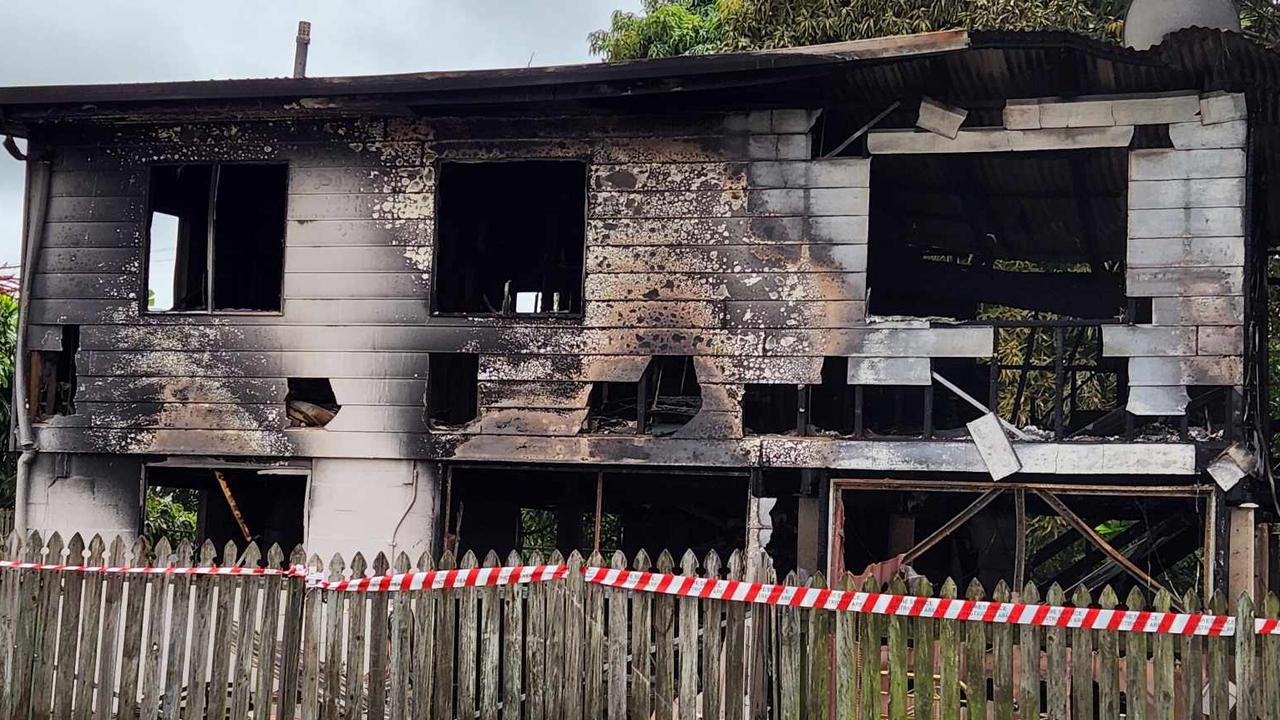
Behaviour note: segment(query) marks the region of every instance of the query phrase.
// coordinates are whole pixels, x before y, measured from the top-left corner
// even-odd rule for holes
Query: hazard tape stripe
[[[687,597],[723,599],[756,604],[938,619],[949,619],[976,622],[1119,631],[1174,635],[1231,636],[1235,634],[1236,619],[1228,616],[1087,608],[922,597],[795,587],[727,580],[698,579],[688,583],[689,578],[644,572],[588,567],[583,570],[587,582],[608,587]],[[1260,619],[1255,622],[1255,633],[1266,635],[1280,635],[1280,619]]]
[[[452,589],[470,587],[488,587],[545,582],[565,578],[569,569],[563,565],[536,565],[495,568],[473,568],[449,570],[419,571],[343,580],[324,580],[320,574],[313,572],[307,575],[308,586],[336,592],[377,592]]]
[[[206,567],[161,567],[141,566],[137,567],[48,564],[0,560],[0,569],[29,569],[60,572],[73,572],[103,574],[149,575],[223,575],[284,576],[302,576],[306,574],[305,568],[293,568],[285,569],[229,566],[225,567],[212,566]]]
[[[910,596],[799,587],[595,567],[582,568],[586,582],[623,590],[786,607],[933,619],[1158,634],[1226,637],[1236,634],[1236,619],[1230,616],[1087,608]],[[0,568],[130,575],[220,575],[278,576],[306,578],[307,587],[338,592],[378,592],[435,590],[516,585],[560,580],[568,576],[566,565],[543,565],[422,571],[340,580],[325,580],[322,573],[299,566],[286,569],[242,567],[133,567],[47,564],[0,560]],[[1280,636],[1280,619],[1256,619],[1256,634]]]

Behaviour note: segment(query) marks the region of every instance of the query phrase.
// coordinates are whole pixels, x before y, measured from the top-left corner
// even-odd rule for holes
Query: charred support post
[[[1228,556],[1228,597],[1233,601],[1245,593],[1257,598],[1261,596],[1256,594],[1257,553],[1255,528],[1257,505],[1253,503],[1247,503],[1229,509],[1230,534]]]

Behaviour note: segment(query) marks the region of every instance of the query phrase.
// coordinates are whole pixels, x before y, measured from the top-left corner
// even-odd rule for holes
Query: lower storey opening
[[[700,559],[713,549],[723,558],[743,547],[746,531],[748,480],[746,474],[705,474],[659,469],[639,471],[561,468],[535,469],[503,467],[457,466],[450,469],[445,529],[445,548],[460,553],[471,551],[481,558],[492,549],[504,560],[514,550],[526,560],[536,552],[544,558],[556,550],[565,555],[575,550],[587,555],[597,550],[607,557],[619,549],[630,558],[643,549],[655,560],[663,550],[670,552],[677,564],[685,551],[693,551]]]
[[[166,536],[175,544],[183,540],[199,543],[209,539],[219,551],[230,540],[242,549],[251,541],[256,542],[264,556],[271,545],[278,544],[286,557],[304,538],[304,514],[306,479],[305,475],[285,475],[254,468],[210,468],[152,465],[145,468],[146,484],[142,534],[154,542]]]
[[[1094,595],[1109,585],[1122,597],[1134,586],[1149,592],[1164,587],[1180,599],[1189,591],[1203,594],[1206,501],[1194,488],[1146,492],[1141,486],[1119,484],[1113,489],[1092,485],[1002,483],[997,486],[957,478],[925,482],[910,480],[837,480],[834,484],[833,569],[859,574],[926,576],[936,587],[953,578],[962,592],[975,579],[990,592],[1000,581],[1016,589],[1031,581],[1044,593],[1054,582],[1070,594],[1082,586]]]

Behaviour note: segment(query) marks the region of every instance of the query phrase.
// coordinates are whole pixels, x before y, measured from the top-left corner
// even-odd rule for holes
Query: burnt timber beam
[[[903,563],[908,564],[917,559],[979,513],[1006,490],[1002,487],[988,491],[922,541],[906,552],[903,557]]]
[[[1149,588],[1168,591],[1165,587],[1138,567],[1123,554],[1112,546],[1091,526],[1071,510],[1059,499],[1050,492],[1037,490],[1036,494],[1083,536],[1133,576]],[[1169,593],[1174,605],[1180,611],[1180,601]]]

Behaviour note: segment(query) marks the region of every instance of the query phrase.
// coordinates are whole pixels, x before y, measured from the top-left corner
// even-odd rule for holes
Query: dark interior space
[[[688,423],[701,409],[702,399],[695,366],[690,356],[653,356],[637,383],[611,382],[594,382],[588,401],[588,416],[584,426],[587,433],[627,433],[669,435]]]
[[[1057,318],[1108,319],[1123,316],[1125,305],[1123,274],[1126,240],[1127,151],[1120,149],[986,154],[877,156],[873,164],[869,256],[869,311],[875,315],[955,318],[966,320]]]
[[[1057,498],[1150,576],[1178,593],[1200,588],[1203,500],[1187,497],[1074,495],[1058,492]],[[853,573],[905,553],[945,525],[980,497],[980,492],[843,489],[844,566]],[[990,591],[999,580],[1011,584],[1015,578],[1017,525],[1014,492],[1009,490],[998,496],[949,535],[908,563],[912,571],[927,576],[937,586],[950,577],[962,588],[976,578]],[[1043,589],[1055,581],[1069,591],[1082,583],[1095,593],[1110,583],[1122,597],[1136,581],[1032,492],[1025,493],[1026,518],[1024,579]]]
[[[285,164],[240,164],[217,164],[156,165],[151,168],[149,192],[148,308],[154,311],[210,311],[210,291],[213,311],[280,311],[288,174]],[[213,258],[209,257],[211,235]]]
[[[337,414],[341,408],[336,399],[330,380],[326,378],[288,378],[287,383],[288,391],[285,399],[286,411],[292,427],[325,427]]]
[[[644,405],[639,400],[640,384],[627,382],[594,382],[588,398],[588,414],[584,429],[587,433],[638,433],[644,422]]]
[[[643,548],[653,558],[666,549],[677,559],[688,549],[701,556],[713,548],[724,558],[744,545],[746,526],[747,477],[743,475],[700,474],[658,469],[642,471],[455,467],[451,470],[446,543],[460,552],[474,551],[479,557],[493,549],[502,557],[515,550],[527,557],[536,550],[546,556],[551,550],[591,552],[596,548],[596,506],[599,499],[599,549],[606,554],[619,549],[630,557]]]
[[[439,165],[438,222],[434,286],[435,312],[495,315],[538,314],[580,314],[582,310],[586,199],[586,164],[579,161],[533,160],[492,162],[446,162]]]
[[[213,310],[280,311],[281,297],[288,177],[287,166],[280,164],[226,164],[218,166],[214,219]]]
[[[79,347],[80,329],[78,325],[64,325],[61,329],[61,350],[32,352],[31,386],[29,396],[31,400],[30,410],[35,421],[41,421],[56,415],[72,415],[76,413],[75,402],[77,379],[76,357]]]
[[[241,522],[265,555],[272,544],[279,544],[286,557],[304,539],[303,517],[306,477],[301,475],[265,474],[256,469],[236,468],[188,468],[164,466],[147,466],[146,481],[148,493],[174,488],[190,490],[196,504],[197,524],[195,537],[199,543],[208,538],[220,550],[227,541],[233,541],[241,550],[247,545]],[[240,515],[239,521],[232,509],[233,504]],[[227,484],[225,492],[219,479]]]
[[[149,186],[149,242],[148,287],[155,288],[168,277],[162,270],[168,262],[172,263],[172,300],[170,307],[156,306],[154,294],[149,300],[148,307],[153,310],[191,311],[208,309],[207,286],[210,202],[212,197],[213,166],[208,164],[158,165],[151,168]],[[169,216],[163,220],[156,215]]]
[[[702,399],[694,362],[690,356],[653,356],[642,382],[646,398],[645,431],[654,435],[669,435],[688,423],[701,409]]]
[[[825,434],[848,435],[855,431],[855,404],[857,392],[856,388],[848,383],[848,358],[844,357],[829,356],[824,358],[821,373],[821,384],[807,387],[807,404],[809,432],[813,434]]]
[[[805,387],[792,384],[746,384],[742,403],[744,432],[748,435],[775,434],[796,434],[804,421],[800,406],[800,399]]]
[[[435,428],[458,428],[475,419],[478,413],[478,355],[473,353],[431,353],[429,357],[427,408],[429,424]]]

